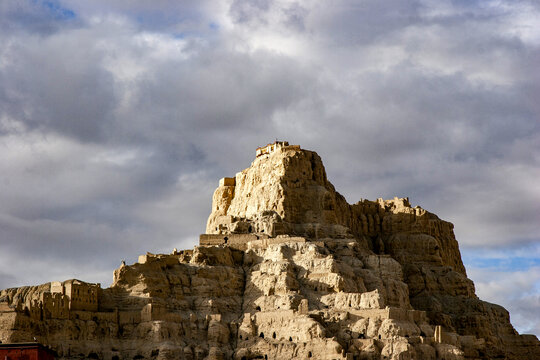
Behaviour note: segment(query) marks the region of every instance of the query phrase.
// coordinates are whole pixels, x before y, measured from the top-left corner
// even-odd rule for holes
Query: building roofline
[[[51,350],[50,348],[40,343],[36,342],[21,342],[19,343],[0,343],[0,348],[32,348],[36,347]]]
[[[273,145],[280,143],[285,143],[288,141],[282,140],[284,141],[276,140],[275,142],[271,143],[269,143],[266,145],[258,147],[256,150],[262,149],[267,147]]]

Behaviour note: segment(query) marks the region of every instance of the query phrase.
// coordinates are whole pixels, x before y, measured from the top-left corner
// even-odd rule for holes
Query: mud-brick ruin
[[[540,343],[534,335],[519,335],[511,325],[508,312],[500,306],[482,301],[476,296],[473,282],[467,278],[452,224],[417,206],[412,208],[407,198],[364,200],[349,205],[328,180],[321,159],[316,153],[285,142],[276,142],[256,150],[256,156],[251,166],[232,177],[223,178],[215,192],[205,234],[200,236],[200,244],[191,250],[174,251],[170,254],[144,254],[134,265],[124,265],[115,270],[113,284],[108,288],[75,280],[2,290],[0,294],[0,339],[3,343],[36,340],[51,347],[62,359],[347,359],[540,359]]]

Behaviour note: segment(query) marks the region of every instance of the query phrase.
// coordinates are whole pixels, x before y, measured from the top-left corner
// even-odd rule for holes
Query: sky
[[[540,3],[533,0],[418,0],[305,1],[235,0],[222,1],[58,0],[5,0],[0,2],[0,245],[0,289],[74,278],[110,286],[113,271],[123,260],[133,264],[140,254],[192,248],[205,228],[213,192],[222,176],[231,176],[250,165],[257,147],[279,139],[316,151],[324,161],[329,179],[350,203],[363,199],[403,197],[453,223],[467,271],[482,299],[506,306],[517,331],[540,335],[540,75]]]

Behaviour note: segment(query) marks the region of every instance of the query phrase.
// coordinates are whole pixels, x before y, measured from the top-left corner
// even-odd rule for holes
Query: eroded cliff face
[[[213,210],[208,220],[206,233],[211,234],[255,232],[267,234],[271,236],[286,234],[297,234],[306,235],[311,239],[347,234],[348,229],[343,226],[343,217],[350,217],[350,209],[344,198],[337,193],[326,177],[325,169],[319,156],[314,152],[288,146],[284,146],[273,152],[257,157],[248,169],[238,173],[234,178],[224,178],[213,197]]]
[[[4,290],[0,293],[0,341],[30,341],[34,336],[57,351],[60,358],[134,359],[138,358],[177,359],[527,359],[540,358],[540,344],[534,335],[517,335],[509,321],[508,312],[501,307],[481,301],[476,297],[473,283],[467,277],[453,232],[453,225],[418,207],[411,207],[407,199],[361,201],[350,206],[329,182],[321,160],[316,153],[278,142],[270,148],[261,148],[251,166],[234,177],[222,179],[213,196],[212,212],[208,220],[206,235],[201,235],[201,245],[189,250],[159,255],[148,254],[140,257],[138,262],[115,270],[113,285],[107,289],[99,289],[97,308],[92,299],[75,295],[76,289],[96,289],[73,279],[69,288],[58,283]]]

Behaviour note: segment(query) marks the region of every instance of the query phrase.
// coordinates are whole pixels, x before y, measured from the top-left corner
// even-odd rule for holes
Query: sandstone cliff
[[[5,290],[0,293],[0,339],[4,342],[27,341],[34,337],[55,349],[61,358],[135,359],[140,358],[175,359],[540,359],[540,344],[534,335],[518,335],[510,324],[508,312],[502,307],[481,301],[475,294],[474,285],[467,277],[453,232],[453,225],[418,207],[411,207],[407,199],[377,200],[348,204],[327,179],[322,161],[316,153],[283,143],[275,143],[259,149],[251,166],[234,177],[222,179],[213,196],[212,212],[200,245],[191,250],[158,255],[145,254],[135,264],[115,269],[113,285],[108,289],[76,280]]]

